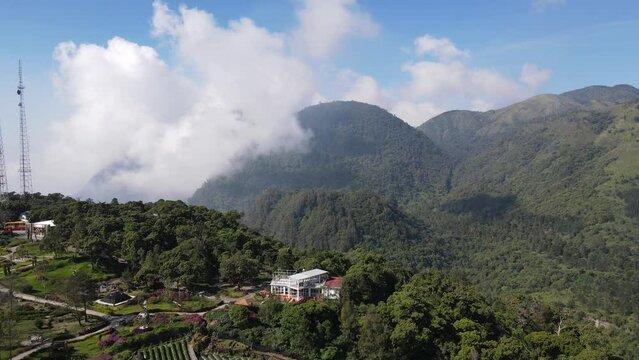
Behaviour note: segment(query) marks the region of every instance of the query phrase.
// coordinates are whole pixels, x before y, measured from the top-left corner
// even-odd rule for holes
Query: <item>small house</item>
[[[329,280],[325,282],[322,288],[322,297],[329,299],[339,299],[341,287],[342,287],[342,277],[334,277]]]
[[[117,306],[126,304],[133,299],[133,297],[121,291],[117,291],[112,293],[104,298],[97,300],[95,302],[102,305],[111,306]]]

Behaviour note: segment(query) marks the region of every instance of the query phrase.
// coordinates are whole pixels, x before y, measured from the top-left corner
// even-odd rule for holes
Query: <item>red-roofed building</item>
[[[322,293],[323,297],[330,299],[339,299],[340,292],[342,285],[342,277],[332,277],[331,279],[325,282],[322,289]]]

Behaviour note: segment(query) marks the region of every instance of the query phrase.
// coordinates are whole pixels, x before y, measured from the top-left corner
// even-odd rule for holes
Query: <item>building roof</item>
[[[295,274],[290,276],[289,278],[292,279],[297,280],[301,280],[320,275],[326,274],[329,272],[319,269],[314,269],[310,270]]]
[[[47,221],[42,221],[33,223],[33,226],[36,227],[54,226],[55,226],[54,221],[55,220],[45,220]]]
[[[101,302],[112,304],[116,304],[130,300],[132,297],[129,295],[119,291],[113,293],[109,295],[104,298],[100,299]]]
[[[327,287],[336,288],[341,288],[342,286],[342,277],[333,277],[333,278],[327,281],[326,281],[324,285]]]
[[[250,306],[251,304],[251,302],[246,298],[242,298],[238,300],[233,304],[237,305],[246,306]]]

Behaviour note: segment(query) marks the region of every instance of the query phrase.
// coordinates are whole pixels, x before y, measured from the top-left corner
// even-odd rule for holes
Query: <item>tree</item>
[[[64,246],[63,238],[60,233],[62,231],[57,229],[57,227],[52,227],[48,229],[45,237],[42,240],[41,245],[43,249],[53,252],[55,258],[59,258],[63,254],[65,250],[65,244]]]
[[[340,329],[343,336],[351,342],[355,341],[357,335],[358,327],[358,317],[357,312],[351,301],[345,300],[342,304],[340,311],[340,315],[339,319],[340,323]]]
[[[338,337],[338,317],[336,303],[309,301],[301,304],[286,305],[283,310],[280,317],[280,328],[282,332],[283,339],[285,339],[287,349],[296,356],[306,359],[315,359],[320,358],[320,350],[328,345]]]
[[[42,260],[37,263],[34,268],[34,271],[36,275],[38,280],[42,283],[45,294],[46,292],[46,280],[47,282],[46,275],[49,270],[49,262],[45,260]]]
[[[213,256],[211,248],[206,240],[196,239],[191,239],[183,241],[174,248],[162,254],[161,259],[160,273],[165,283],[165,287],[169,287],[174,281],[178,286],[184,286],[190,289],[193,285],[200,284],[213,284],[215,276],[217,275],[217,265]]]
[[[357,352],[360,359],[384,360],[393,358],[389,340],[389,331],[386,322],[378,312],[376,306],[369,306],[368,310],[361,320],[361,329],[359,338],[357,342]]]
[[[220,274],[222,279],[230,282],[240,288],[241,284],[254,280],[257,276],[259,272],[259,265],[257,261],[242,253],[237,253],[223,258],[220,264]]]
[[[84,318],[85,322],[88,322],[87,307],[87,303],[95,297],[96,289],[95,284],[87,273],[82,270],[75,270],[69,278],[65,279],[61,288],[63,296],[72,307],[74,307],[79,325],[81,325],[82,318]]]
[[[375,304],[384,300],[394,292],[399,280],[398,278],[399,272],[392,268],[381,255],[369,253],[360,253],[360,258],[347,272],[343,282],[342,293],[344,298],[356,304]]]

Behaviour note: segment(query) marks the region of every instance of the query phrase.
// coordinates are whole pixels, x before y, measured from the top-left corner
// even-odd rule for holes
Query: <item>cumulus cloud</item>
[[[547,8],[552,7],[563,5],[566,3],[566,0],[533,0],[532,2],[532,6],[535,12],[540,13],[544,12]]]
[[[367,75],[363,75],[351,70],[341,70],[337,76],[337,85],[340,90],[340,94],[339,98],[343,100],[352,100],[374,104],[385,107],[389,105],[391,100],[390,95],[380,88],[376,80],[372,77]]]
[[[441,61],[449,61],[458,58],[468,58],[470,55],[469,51],[458,49],[448,38],[436,38],[428,34],[420,37],[415,40],[415,50],[418,55],[430,55],[435,57]]]
[[[153,33],[165,39],[177,57],[177,64],[170,66],[162,60],[155,49],[118,38],[112,39],[105,45],[62,43],[57,48],[54,55],[58,65],[56,84],[71,106],[71,114],[67,119],[55,125],[53,138],[59,140],[49,144],[43,164],[53,191],[73,193],[82,188],[81,195],[107,199],[116,194],[126,197],[148,199],[160,197],[187,198],[207,177],[221,175],[233,168],[239,159],[250,155],[299,146],[308,137],[295,121],[295,112],[313,100],[315,93],[312,73],[304,63],[286,54],[283,37],[258,27],[249,19],[234,20],[226,26],[219,25],[211,14],[182,6],[176,13],[160,2],[154,2]]]
[[[54,124],[37,167],[48,179],[38,190],[60,192],[106,200],[114,196],[127,199],[186,198],[206,179],[226,174],[242,165],[243,161],[253,156],[279,150],[302,149],[310,135],[297,124],[295,114],[304,106],[331,99],[356,100],[375,104],[388,109],[412,125],[417,125],[442,112],[454,109],[487,110],[525,98],[550,78],[550,72],[534,64],[524,64],[519,79],[512,79],[493,69],[469,66],[470,51],[458,47],[448,38],[437,38],[427,34],[416,39],[410,53],[416,57],[398,69],[408,75],[408,81],[389,88],[382,85],[372,76],[347,69],[326,71],[327,67],[309,65],[333,52],[346,37],[357,35],[371,36],[379,30],[369,16],[358,9],[355,0],[306,0],[299,12],[299,26],[286,34],[274,33],[244,17],[221,25],[211,13],[183,6],[175,10],[158,1],[153,2],[152,34],[167,48],[171,63],[164,61],[156,49],[116,37],[103,45],[66,42],[58,45],[53,55],[57,63],[54,81],[60,94],[69,104],[69,117]],[[320,95],[316,82],[337,90],[333,93]]]
[[[491,68],[480,68],[469,66],[464,60],[470,57],[470,51],[460,49],[447,38],[435,38],[427,34],[416,39],[414,53],[418,55],[432,55],[434,60],[414,60],[403,65],[402,70],[409,75],[409,82],[394,89],[382,89],[371,76],[358,74],[342,77],[342,81],[351,85],[343,85],[342,98],[369,101],[384,107],[412,125],[417,125],[447,110],[464,109],[483,111],[507,105],[532,95],[536,89],[549,79],[550,72],[531,63],[524,64],[519,81],[508,77]]]
[[[467,109],[482,111],[504,106],[532,95],[534,90],[550,79],[550,72],[533,64],[525,64],[522,70],[521,81],[514,80],[490,68],[480,68],[469,66],[464,60],[470,58],[470,51],[458,49],[450,40],[443,38],[436,38],[427,34],[415,39],[415,53],[419,55],[428,54],[435,57],[436,61],[418,60],[405,64],[401,69],[410,76],[409,83],[394,92],[400,94],[391,109],[396,115],[413,125],[417,125],[447,110],[460,109]]]
[[[538,66],[534,64],[529,63],[525,63],[522,69],[521,75],[520,77],[522,82],[533,88],[537,88],[538,87],[549,80],[551,73],[548,69],[543,69]]]
[[[358,9],[356,0],[304,0],[303,5],[298,14],[299,26],[293,33],[294,47],[300,52],[314,58],[324,58],[330,54],[338,48],[343,39],[354,36],[373,37],[379,32],[379,25],[373,21],[368,14]]]

